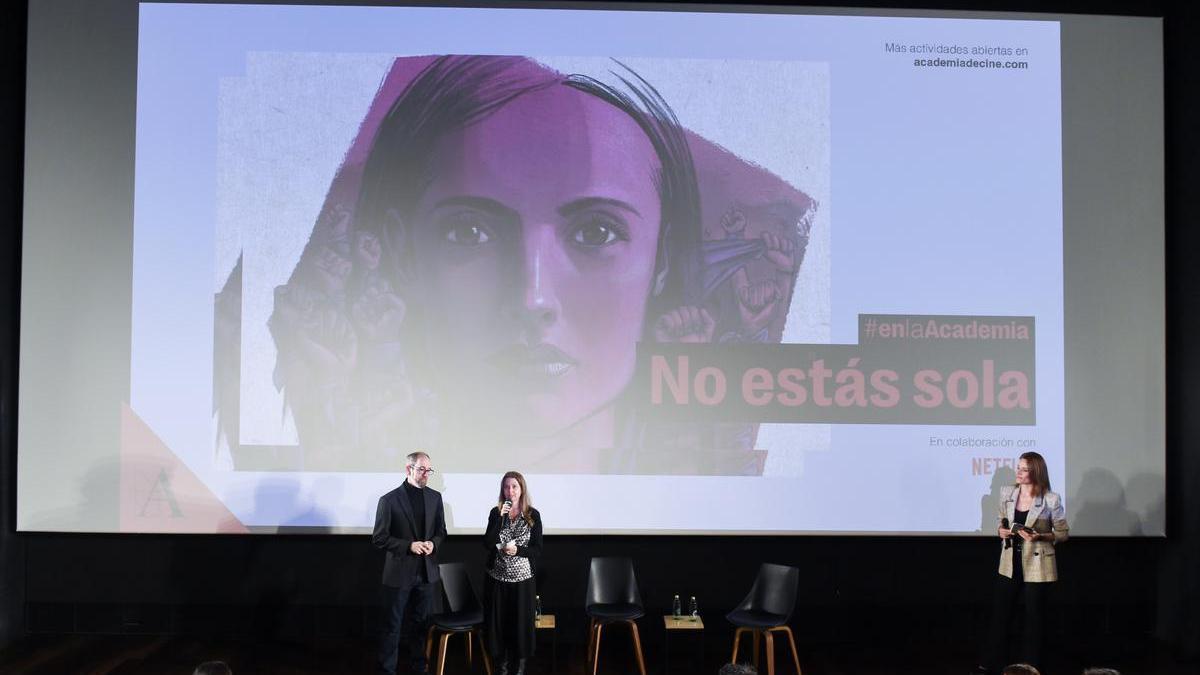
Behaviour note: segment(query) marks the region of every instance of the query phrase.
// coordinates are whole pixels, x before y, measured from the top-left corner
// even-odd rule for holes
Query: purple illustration
[[[290,468],[372,471],[394,468],[396,459],[417,446],[437,455],[441,471],[496,471],[518,466],[529,473],[653,473],[742,475],[762,473],[765,452],[755,449],[755,425],[670,423],[649,418],[629,396],[638,342],[780,342],[803,260],[816,203],[771,173],[683,128],[653,84],[615,60],[611,67],[619,85],[557,72],[524,57],[445,56],[398,58],[394,61],[330,187],[320,216],[288,282],[277,288],[269,327],[277,349],[274,377],[301,440]],[[237,369],[215,373],[221,427],[237,459],[236,388],[223,384]],[[218,328],[233,336],[241,319],[226,310]],[[218,338],[218,351],[236,352],[235,340]],[[237,353],[226,353],[219,363],[237,364]]]

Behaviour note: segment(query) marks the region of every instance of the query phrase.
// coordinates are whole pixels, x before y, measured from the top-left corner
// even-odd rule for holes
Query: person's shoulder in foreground
[[[232,675],[232,671],[228,665],[222,661],[207,661],[198,665],[193,671],[193,675]]]

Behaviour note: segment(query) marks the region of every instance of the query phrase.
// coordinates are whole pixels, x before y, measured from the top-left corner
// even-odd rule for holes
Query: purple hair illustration
[[[442,56],[396,58],[330,187],[320,216],[288,283],[277,288],[270,328],[278,351],[275,376],[300,435],[304,469],[386,470],[412,446],[436,452],[443,470],[495,471],[516,464],[538,473],[761,473],[764,453],[755,449],[755,425],[714,424],[682,426],[653,420],[629,401],[637,342],[779,342],[807,243],[815,203],[783,180],[683,128],[671,108],[650,82],[614,60],[611,84],[584,75],[563,75],[524,57]]]

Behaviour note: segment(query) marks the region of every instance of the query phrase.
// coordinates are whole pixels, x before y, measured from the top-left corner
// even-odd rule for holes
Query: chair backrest
[[[798,589],[799,569],[791,566],[763,563],[752,587],[737,609],[742,610],[760,610],[784,616],[787,622],[794,609]]]
[[[626,557],[592,557],[590,567],[585,606],[600,604],[619,603],[642,604],[642,599],[637,584],[631,559]]]
[[[439,565],[440,574],[449,610],[455,612],[473,610],[481,608],[481,604],[468,576],[466,563],[444,563]]]

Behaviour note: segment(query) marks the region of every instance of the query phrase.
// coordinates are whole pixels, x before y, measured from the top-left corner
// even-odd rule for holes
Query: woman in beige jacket
[[[1017,483],[1002,489],[997,512],[997,532],[1002,541],[990,630],[985,636],[981,672],[999,672],[1006,662],[1007,633],[1013,607],[1019,595],[1023,598],[1025,607],[1020,653],[1024,662],[1038,665],[1040,658],[1045,597],[1049,584],[1057,580],[1056,545],[1068,539],[1068,528],[1061,496],[1051,491],[1046,461],[1038,452],[1027,452],[1020,456],[1017,468]]]

